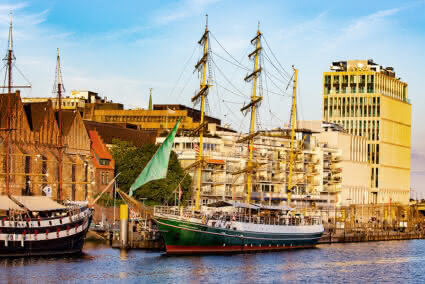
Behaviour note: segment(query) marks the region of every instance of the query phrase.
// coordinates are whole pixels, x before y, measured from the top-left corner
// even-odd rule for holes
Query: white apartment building
[[[334,124],[323,124],[319,121],[315,122],[298,123],[296,150],[293,178],[296,188],[292,195],[293,202],[299,206],[315,204],[318,208],[323,207],[366,203],[370,203],[368,182],[369,183],[366,142],[364,138],[346,133]],[[215,127],[210,127],[210,133],[204,137],[203,147],[205,164],[202,171],[201,199],[203,205],[220,200],[235,200],[244,201],[246,197],[246,173],[241,171],[246,167],[248,156],[248,148],[246,143],[236,143],[244,134],[227,131],[215,131]],[[254,140],[254,161],[257,166],[253,173],[253,183],[251,198],[253,202],[277,205],[287,203],[287,187],[289,168],[289,155],[290,141],[287,131],[275,130],[256,136]],[[173,147],[183,167],[187,167],[196,161],[199,137],[176,136]],[[157,143],[162,143],[165,137],[157,137]],[[192,171],[192,177],[196,179],[196,171]]]

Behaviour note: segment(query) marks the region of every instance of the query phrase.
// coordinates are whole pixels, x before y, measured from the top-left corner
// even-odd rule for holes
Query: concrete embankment
[[[335,232],[326,232],[323,236],[319,241],[319,243],[336,243],[359,242],[382,241],[398,240],[421,239],[425,239],[425,234],[422,232],[408,232],[386,231],[374,231],[370,232],[366,231],[361,231],[347,232],[342,230],[338,230]]]

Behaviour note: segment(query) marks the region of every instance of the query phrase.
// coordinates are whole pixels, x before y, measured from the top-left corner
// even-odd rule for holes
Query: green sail
[[[144,169],[135,181],[130,188],[129,195],[132,196],[135,190],[139,188],[143,185],[153,180],[165,178],[167,173],[170,155],[176,133],[181,120],[179,119],[173,129],[164,141],[155,154],[148,163]]]

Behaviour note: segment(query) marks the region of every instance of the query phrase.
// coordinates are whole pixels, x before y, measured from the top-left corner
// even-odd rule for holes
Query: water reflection
[[[164,256],[162,253],[113,249],[106,246],[92,245],[85,246],[83,255],[71,257],[57,257],[0,259],[0,283],[33,282],[71,282],[86,281],[95,282],[100,281],[119,282],[184,283],[227,283],[311,282],[425,282],[425,267],[421,264],[425,263],[425,239],[408,241],[323,245],[316,249],[232,255],[177,257]]]
[[[124,261],[128,260],[128,253],[127,249],[120,249],[120,258],[123,262]]]

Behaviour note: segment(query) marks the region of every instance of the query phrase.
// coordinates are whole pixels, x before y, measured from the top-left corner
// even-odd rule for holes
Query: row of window
[[[363,86],[359,86],[358,89],[356,85],[354,85],[349,87],[344,87],[340,88],[338,87],[332,88],[324,87],[324,91],[325,95],[330,94],[334,94],[332,93],[339,94],[350,94],[348,93],[354,94],[361,93],[359,94],[368,93],[374,93],[375,91],[373,85],[367,86],[368,87]]]
[[[407,85],[396,79],[383,76],[377,76],[375,79],[375,75],[344,75],[336,74],[334,75],[326,75],[324,79],[324,94],[334,93],[338,94],[353,93],[374,93],[376,92],[402,100],[407,102]]]
[[[183,143],[175,143],[173,144],[173,148],[176,150],[181,150],[183,149],[188,150],[190,149],[199,151],[199,143],[185,142],[181,142]],[[218,145],[217,144],[207,143],[203,143],[203,151],[217,151],[218,147]]]
[[[361,97],[357,98],[351,97],[344,98],[338,97],[340,98],[324,98],[324,113],[325,117],[380,117],[380,97]]]
[[[155,122],[159,123],[164,122],[162,123],[171,122],[169,123],[176,122],[179,118],[184,119],[184,117],[172,116],[152,116],[130,115],[106,115],[104,118],[106,122]]]
[[[368,144],[368,162],[371,164],[379,164],[379,144]]]
[[[62,106],[78,106],[78,102],[62,101]],[[58,106],[58,101],[54,101],[56,102],[52,103],[56,106]]]
[[[369,84],[373,84],[375,79],[375,75],[365,75],[367,74],[359,75],[344,75],[336,74],[332,76],[330,75],[326,75],[325,78],[325,85],[329,85],[333,82],[333,85],[346,84],[364,84],[368,83]]]
[[[376,120],[331,120],[332,122],[337,123],[341,125],[346,129],[348,133],[355,135],[366,137],[368,140],[377,141],[380,139],[380,122]]]
[[[372,189],[373,187],[378,188],[379,186],[379,169],[377,168],[372,168],[371,171],[371,185]],[[377,146],[379,146],[378,144]]]
[[[99,164],[101,165],[108,166],[110,164],[110,160],[108,159],[99,159]]]
[[[107,185],[109,182],[109,173],[107,172],[101,172],[101,181],[102,185]]]

